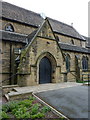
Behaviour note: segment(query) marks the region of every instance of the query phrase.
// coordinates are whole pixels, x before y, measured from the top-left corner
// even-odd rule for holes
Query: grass
[[[22,117],[22,119],[27,118],[35,119],[40,118],[45,118],[45,117],[48,112],[48,115],[51,111],[52,110],[48,107],[41,104],[32,96],[30,96],[29,99],[20,100],[12,101],[11,101],[7,103],[2,106],[2,111],[0,113],[1,118],[0,119],[13,118],[17,119],[21,119]]]
[[[87,81],[77,81],[77,83],[90,83],[90,80],[89,82]]]

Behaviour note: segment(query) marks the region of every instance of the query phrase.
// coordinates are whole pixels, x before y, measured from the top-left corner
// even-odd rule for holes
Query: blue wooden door
[[[41,84],[48,83],[52,82],[51,81],[52,67],[50,62],[48,58],[46,57],[42,58],[42,60],[40,61],[39,68],[39,83]]]

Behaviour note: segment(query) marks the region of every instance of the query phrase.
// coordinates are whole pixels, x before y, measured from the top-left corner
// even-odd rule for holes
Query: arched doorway
[[[52,66],[50,61],[47,57],[43,57],[40,62],[39,65],[39,84],[51,83],[52,75]]]

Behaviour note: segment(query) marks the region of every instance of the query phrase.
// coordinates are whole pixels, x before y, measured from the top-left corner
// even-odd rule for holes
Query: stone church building
[[[17,84],[20,86],[28,86],[40,84],[51,83],[69,82],[73,82],[82,81],[83,79],[83,74],[87,75],[90,74],[90,39],[81,35],[76,31],[74,27],[53,19],[48,17],[47,16],[44,20],[40,15],[40,14],[27,10],[11,4],[4,2],[2,2],[2,15],[0,18],[0,40],[0,58],[1,58],[0,62],[0,66],[2,66],[2,71],[0,74],[1,77],[2,75],[2,84],[5,85],[12,85]],[[82,29],[84,29],[83,27],[82,25]]]

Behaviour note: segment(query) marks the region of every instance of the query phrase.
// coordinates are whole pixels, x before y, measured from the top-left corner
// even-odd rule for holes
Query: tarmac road
[[[56,90],[47,91],[34,94],[36,95],[46,102],[47,103],[52,106],[59,111],[69,118],[88,118],[88,114],[90,114],[90,111],[88,111],[88,86],[73,86],[75,87],[64,88]]]

